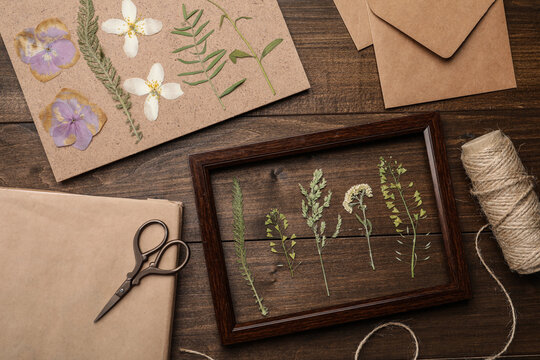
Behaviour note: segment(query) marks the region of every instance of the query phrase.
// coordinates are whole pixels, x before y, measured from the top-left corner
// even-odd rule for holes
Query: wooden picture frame
[[[381,316],[453,302],[470,298],[471,292],[467,268],[462,247],[458,216],[456,209],[439,114],[430,113],[321,132],[193,155],[189,157],[205,256],[217,323],[222,343],[226,345],[243,342]],[[423,135],[431,174],[449,274],[449,283],[444,285],[317,309],[241,323],[237,323],[234,311],[211,181],[211,171],[295,155],[401,137],[412,134]]]

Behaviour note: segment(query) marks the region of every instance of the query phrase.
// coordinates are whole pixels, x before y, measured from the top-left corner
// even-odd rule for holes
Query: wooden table
[[[179,352],[180,347],[203,351],[217,359],[352,359],[359,340],[376,325],[387,320],[403,321],[412,327],[420,339],[420,358],[460,358],[481,357],[498,352],[506,339],[510,316],[504,295],[482,267],[474,251],[474,234],[484,222],[477,205],[468,192],[469,185],[460,161],[460,147],[463,143],[492,129],[500,128],[510,136],[518,147],[525,166],[536,176],[540,176],[540,2],[533,0],[505,0],[518,89],[384,111],[373,48],[357,53],[332,0],[279,0],[280,4],[312,86],[310,91],[163,145],[59,184],[55,181],[3,44],[0,48],[0,68],[2,72],[0,108],[0,186],[66,191],[75,193],[136,198],[160,198],[183,201],[185,205],[183,238],[191,244],[194,256],[187,269],[179,275],[172,346],[172,359],[196,358]],[[359,124],[433,110],[441,111],[448,154],[474,296],[470,301],[378,319],[229,347],[220,346],[203,256],[195,203],[187,159],[189,154],[286,136]],[[518,325],[515,339],[507,353],[508,358],[540,358],[540,276],[519,276],[509,271],[490,233],[483,234],[483,252],[513,297],[518,314]],[[412,352],[411,340],[400,329],[384,330],[365,347],[362,359],[399,359],[409,357]]]

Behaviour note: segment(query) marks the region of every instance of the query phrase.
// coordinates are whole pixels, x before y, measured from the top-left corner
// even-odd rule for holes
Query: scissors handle
[[[141,271],[135,276],[131,282],[133,286],[139,285],[141,279],[149,275],[171,275],[175,274],[185,267],[190,257],[190,248],[184,241],[180,240],[173,240],[166,243],[161,249],[158,253],[154,261],[151,262],[148,267]],[[172,269],[160,269],[159,264],[163,256],[170,247],[174,246],[178,246],[182,245],[185,249],[185,256],[183,260],[176,268]]]
[[[163,247],[168,239],[169,231],[167,226],[164,222],[160,220],[154,219],[155,220],[150,220],[141,225],[135,234],[133,241],[133,247],[136,263],[134,269],[131,273],[128,273],[128,278],[133,278],[139,271],[142,267],[143,263],[147,260],[149,256],[157,251]],[[140,245],[141,236],[145,229],[152,225],[158,225],[162,227],[164,232],[163,239],[158,245],[151,249],[145,252],[142,251]]]

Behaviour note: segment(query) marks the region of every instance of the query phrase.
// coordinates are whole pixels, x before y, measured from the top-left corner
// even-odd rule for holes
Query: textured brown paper
[[[356,46],[357,50],[361,50],[372,44],[372,40],[368,14],[368,8],[365,0],[333,0]]]
[[[494,4],[488,8],[483,17],[480,10],[488,6],[489,1],[422,0],[409,0],[397,2],[383,2],[379,0],[368,0],[370,23],[385,106],[389,108],[494,91],[515,88],[516,84],[503,4],[503,0],[496,0]],[[409,36],[399,30],[408,31]],[[452,34],[444,35],[449,30]],[[467,38],[467,31],[471,31]]]
[[[95,325],[93,320],[124,280],[127,273],[132,270],[135,263],[132,245],[135,232],[145,221],[156,218],[163,220],[168,226],[171,240],[180,235],[182,204],[159,200],[136,200],[95,197],[58,193],[0,188],[0,245],[3,255],[1,277],[2,290],[0,294],[0,359],[168,359],[175,286],[175,276],[151,276],[146,278]],[[149,247],[162,239],[162,228],[151,227],[143,232],[142,242]],[[172,247],[162,260],[162,267],[173,268],[176,261],[175,251]]]
[[[369,15],[373,40],[385,106],[388,108],[506,89],[515,88],[516,84],[504,9],[502,0],[497,0],[482,17],[478,7],[487,6],[487,2],[440,0],[426,0],[418,3],[432,2],[432,8],[423,5],[414,7],[415,11],[422,11],[421,15],[406,7],[417,1],[387,2],[388,6],[378,0],[367,0],[371,10]],[[450,58],[446,59],[431,51],[422,44],[426,45],[445,56],[450,55],[457,43],[458,49]],[[463,30],[443,37],[439,28],[445,28],[449,31],[457,31],[461,23]],[[412,18],[426,25],[423,29],[400,16]],[[432,20],[439,17],[453,17],[440,25]],[[459,46],[459,41],[473,25],[468,37]],[[397,25],[408,30],[412,38],[398,30]],[[402,5],[402,9],[396,9],[397,4]],[[379,14],[390,18],[379,18]],[[399,24],[390,23],[391,19]],[[445,9],[444,15],[440,10]],[[474,28],[475,21],[479,22]]]
[[[47,18],[57,17],[66,24],[75,43],[78,38],[76,32],[79,1],[54,0],[43,2],[32,0],[20,0],[16,1],[0,0],[4,13],[9,14],[0,24],[0,30],[57,182],[144,150],[310,88],[309,83],[293,42],[276,0],[247,1],[243,0],[221,0],[233,19],[242,16],[252,17],[252,20],[239,20],[238,25],[258,54],[275,38],[284,38],[283,42],[262,61],[278,94],[273,96],[254,59],[239,59],[235,66],[230,60],[214,82],[222,92],[230,85],[244,77],[248,80],[234,92],[223,99],[227,109],[223,110],[207,83],[193,87],[183,83],[177,74],[195,70],[193,66],[180,63],[172,51],[190,42],[185,37],[171,34],[173,27],[182,27],[181,6],[184,2],[188,9],[204,9],[204,21],[211,20],[207,28],[216,30],[208,42],[209,49],[227,49],[229,54],[234,49],[245,49],[245,45],[226,21],[219,30],[220,12],[206,0],[162,0],[158,1],[134,0],[139,16],[160,20],[163,24],[163,30],[156,35],[139,37],[139,50],[136,58],[128,59],[122,48],[124,41],[123,37],[105,33],[100,28],[98,35],[105,52],[111,59],[123,81],[130,78],[146,78],[152,65],[157,62],[163,65],[165,73],[164,83],[180,83],[185,94],[176,100],[161,99],[159,103],[159,118],[154,122],[147,121],[143,112],[145,96],[130,96],[133,103],[132,115],[140,125],[144,138],[138,145],[131,136],[123,116],[105,89],[90,70],[82,56],[73,67],[62,71],[61,75],[46,83],[41,83],[32,76],[28,66],[18,58],[13,43],[15,36],[25,28],[34,27]],[[103,128],[84,152],[73,148],[56,148],[52,138],[44,129],[38,117],[40,111],[52,102],[59,91],[65,87],[77,90],[104,110],[108,118]],[[99,18],[99,24],[108,19],[122,19],[121,1],[94,0],[96,14]]]

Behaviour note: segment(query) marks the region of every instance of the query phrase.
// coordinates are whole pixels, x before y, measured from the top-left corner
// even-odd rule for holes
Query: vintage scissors
[[[100,312],[94,321],[95,324],[98,321],[106,314],[135,286],[139,285],[141,279],[149,275],[174,275],[182,269],[188,262],[190,255],[190,250],[187,244],[180,240],[175,240],[167,241],[169,233],[167,225],[163,222],[159,220],[150,220],[140,226],[134,237],[133,246],[136,262],[133,271],[127,274],[127,278]],[[140,246],[140,240],[142,232],[151,225],[160,225],[164,231],[164,236],[162,242],[152,249],[142,253]],[[170,270],[160,269],[159,264],[162,257],[170,247],[182,245],[186,250],[184,260],[175,268]],[[149,256],[158,252],[154,260],[150,262],[148,267],[142,269],[143,265],[148,261]]]

